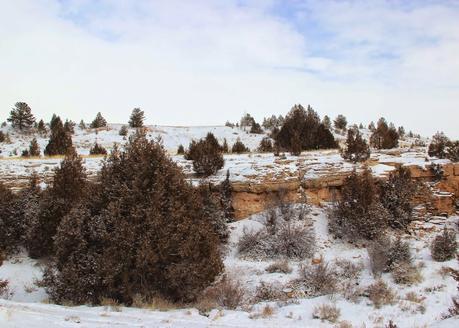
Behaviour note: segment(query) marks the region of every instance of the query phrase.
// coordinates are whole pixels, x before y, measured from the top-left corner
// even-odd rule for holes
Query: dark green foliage
[[[227,224],[228,221],[223,210],[221,199],[222,201],[221,195],[218,189],[214,188],[211,184],[203,184],[198,187],[198,191],[201,197],[203,205],[203,211],[206,217],[210,218],[210,222],[215,234],[217,235],[222,243],[226,242],[229,236],[229,232]],[[211,190],[214,189],[215,191]]]
[[[334,123],[334,127],[339,130],[346,130],[347,124],[347,120],[345,116],[341,114],[340,114],[335,118]]]
[[[72,146],[72,140],[71,135],[69,131],[65,129],[59,116],[53,115],[53,117],[50,124],[51,132],[50,138],[48,143],[43,153],[48,156],[59,155],[64,155]]]
[[[251,127],[250,132],[250,133],[257,134],[263,134],[263,130],[260,125],[259,123],[254,122]]]
[[[258,149],[259,152],[273,152],[273,146],[271,138],[268,137],[264,137],[260,142]]]
[[[366,141],[362,137],[358,129],[349,129],[347,134],[346,145],[344,149],[341,149],[341,156],[346,160],[350,161],[354,163],[366,161],[370,156],[370,150],[368,145]]]
[[[263,121],[262,126],[266,129],[267,129],[271,130],[275,128],[279,128],[282,126],[284,119],[281,114],[277,118],[276,115],[272,115],[271,117],[264,118]]]
[[[90,155],[105,155],[107,154],[107,150],[101,145],[96,142],[95,143],[90,149]]]
[[[72,208],[78,204],[80,200],[84,197],[87,184],[85,171],[82,164],[82,159],[76,153],[74,149],[70,149],[61,163],[60,167],[56,169],[51,187],[46,190],[41,197],[36,215],[31,223],[29,228],[26,246],[31,257],[37,258],[53,254],[53,239],[60,223],[64,216],[68,214]]]
[[[382,183],[380,189],[380,198],[383,205],[388,211],[390,215],[389,218],[389,225],[394,228],[405,230],[412,220],[412,216],[413,206],[411,201],[417,189],[417,184],[412,180],[410,170],[400,165],[395,171],[391,172],[387,181]]]
[[[329,117],[330,116],[325,115],[322,120],[322,125],[323,123],[324,127],[330,130],[331,130],[332,126],[331,121]]]
[[[131,114],[129,121],[129,126],[132,128],[139,128],[143,127],[144,123],[145,116],[144,115],[144,111],[143,111],[139,108],[134,108]]]
[[[86,129],[86,125],[84,121],[82,119],[79,124],[79,128],[82,130]]]
[[[232,196],[232,187],[229,179],[230,175],[230,173],[228,169],[227,171],[226,178],[220,185],[220,198],[221,206],[226,222],[230,222],[234,220],[234,208],[232,202],[233,197]]]
[[[41,119],[38,124],[37,127],[38,132],[42,135],[46,135],[47,131],[46,125],[45,124],[43,120],[44,119]]]
[[[6,138],[6,135],[2,132],[4,131],[0,131],[0,142],[5,142]]]
[[[453,141],[452,143],[451,141],[446,150],[446,158],[447,158],[453,162],[459,162],[459,141]]]
[[[248,113],[247,113],[241,118],[240,122],[240,126],[241,128],[246,127],[252,127],[255,122],[255,119]]]
[[[74,129],[76,125],[76,123],[70,120],[66,120],[64,124],[64,130],[71,135],[75,134],[74,133]]]
[[[7,120],[12,124],[13,128],[19,128],[19,130],[28,129],[33,126],[35,122],[35,118],[31,112],[31,109],[27,103],[23,102],[17,102],[14,108],[10,111],[10,116]]]
[[[238,138],[234,144],[233,145],[231,151],[233,153],[241,154],[242,153],[250,152],[250,149],[244,145],[244,143]]]
[[[224,138],[223,143],[221,148],[223,153],[227,153],[229,152],[229,148],[226,138]]]
[[[177,155],[183,155],[185,152],[183,145],[180,144],[178,147],[177,151]]]
[[[130,140],[122,152],[115,148],[103,166],[96,186],[91,193],[91,198],[72,210],[64,219],[60,225],[55,238],[56,256],[45,272],[43,282],[50,297],[57,302],[71,301],[78,304],[90,303],[99,304],[103,298],[110,298],[127,305],[131,304],[135,295],[139,295],[148,300],[158,295],[174,301],[191,301],[216,278],[223,268],[219,252],[219,242],[211,223],[211,218],[207,217],[200,193],[187,182],[181,170],[167,155],[161,145],[140,134]]]
[[[434,156],[441,159],[446,158],[446,150],[450,142],[449,138],[442,132],[437,132],[432,138],[432,140],[430,144],[429,143],[428,152],[429,156],[433,157]]]
[[[309,106],[306,111],[302,105],[295,105],[287,115],[280,131],[272,136],[276,141],[278,146],[291,152],[292,154],[297,155],[303,150],[323,149],[332,148],[336,148],[337,144],[332,134],[320,121],[318,114]]]
[[[378,121],[377,126],[370,138],[370,143],[374,148],[381,149],[389,149],[398,147],[398,142],[399,136],[397,131],[393,125],[388,125],[384,118],[380,118]]]
[[[127,126],[123,125],[120,129],[119,131],[119,135],[122,136],[127,136],[128,134],[128,130]]]
[[[192,140],[189,146],[188,150],[185,154],[185,159],[193,161],[193,166],[194,170],[198,175],[207,176],[214,174],[223,167],[224,161],[222,152],[221,147],[213,134],[209,132],[205,138],[198,141]]]
[[[345,238],[349,240],[366,239],[373,239],[381,234],[387,228],[388,224],[389,213],[380,202],[377,193],[376,183],[369,169],[365,168],[363,172],[359,174],[354,171],[344,182],[342,189],[341,196],[337,203],[336,207],[331,213],[329,219],[329,229],[337,238]]]
[[[98,112],[94,120],[91,122],[90,127],[91,128],[98,128],[105,127],[107,126],[107,122],[104,118],[100,112]]]
[[[36,138],[33,138],[31,142],[30,143],[28,152],[30,156],[40,156],[40,148],[39,146]]]
[[[457,247],[458,247],[456,239],[456,234],[454,230],[449,230],[444,226],[443,232],[435,237],[432,243],[431,248],[431,253],[432,257],[435,261],[442,262],[453,259],[457,253]]]

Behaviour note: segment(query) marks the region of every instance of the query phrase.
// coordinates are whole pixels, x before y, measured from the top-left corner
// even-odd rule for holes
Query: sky
[[[409,130],[428,136],[440,130],[453,138],[459,138],[458,120],[459,114],[459,1],[372,0],[368,1],[248,0],[0,0],[0,121],[4,121],[16,101],[26,101],[37,118],[50,119],[54,112],[68,119],[90,121],[99,110],[111,122],[126,123],[132,108],[139,107],[146,112],[147,124],[170,125],[221,125],[227,120],[236,121],[247,111],[258,120],[272,114],[286,114],[294,104],[311,105],[321,116],[343,114],[353,123],[376,121],[381,116]]]

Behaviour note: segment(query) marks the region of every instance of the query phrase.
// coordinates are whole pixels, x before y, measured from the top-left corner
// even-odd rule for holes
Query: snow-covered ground
[[[395,285],[390,274],[383,274],[382,279],[397,292],[397,299],[393,305],[385,305],[379,309],[375,309],[367,297],[361,296],[354,302],[348,301],[338,294],[316,297],[299,297],[285,303],[263,302],[232,311],[224,309],[213,309],[208,316],[201,315],[197,309],[191,308],[162,311],[121,307],[119,308],[82,306],[71,307],[48,304],[46,294],[43,289],[34,286],[34,281],[41,276],[41,265],[23,255],[18,255],[7,261],[0,268],[0,279],[10,279],[13,294],[9,300],[0,300],[0,327],[139,327],[335,327],[339,327],[339,323],[346,322],[355,327],[384,327],[391,319],[400,327],[459,327],[459,318],[454,318],[444,321],[439,320],[451,304],[451,297],[457,294],[457,283],[450,277],[440,272],[443,267],[459,268],[456,260],[440,263],[432,260],[428,246],[435,233],[421,236],[404,236],[410,243],[415,265],[421,267],[422,282],[411,286]],[[224,261],[227,274],[236,278],[250,295],[261,282],[270,283],[276,286],[281,286],[297,277],[299,266],[303,263],[309,264],[311,260],[301,262],[289,261],[293,271],[287,274],[266,272],[266,267],[273,262],[241,259],[237,252],[236,244],[245,227],[249,229],[257,229],[262,226],[263,214],[257,214],[247,219],[230,224],[231,237]],[[364,266],[358,285],[364,288],[375,281],[371,273],[368,255],[365,248],[360,248],[341,241],[332,239],[327,231],[326,210],[313,206],[307,218],[312,221],[318,245],[314,258],[320,258],[330,263],[337,259],[346,259]],[[334,304],[342,311],[337,323],[333,324],[314,319],[312,314],[315,307],[322,304]],[[419,296],[421,304],[405,299],[408,292],[414,292]],[[273,313],[267,316],[259,315],[268,304],[273,309]],[[459,217],[451,217],[446,221],[451,225],[456,224]]]

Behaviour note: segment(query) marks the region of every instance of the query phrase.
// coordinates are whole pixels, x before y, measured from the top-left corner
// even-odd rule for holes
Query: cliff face
[[[351,172],[330,173],[326,175],[310,179],[287,181],[280,180],[256,183],[244,182],[233,183],[233,204],[235,211],[235,216],[237,220],[245,218],[251,215],[265,210],[272,203],[273,193],[281,191],[284,193],[286,202],[299,202],[302,196],[302,190],[307,198],[308,203],[320,206],[325,202],[329,202],[339,197],[340,189],[346,177]],[[459,163],[448,163],[441,165],[444,173],[442,179],[438,181],[430,167],[425,168],[415,165],[407,165],[410,171],[413,179],[418,181],[427,182],[429,187],[414,197],[413,203],[418,204],[425,204],[426,210],[435,215],[450,215],[456,212],[455,204],[456,200],[459,196]],[[399,163],[384,163],[396,167]]]

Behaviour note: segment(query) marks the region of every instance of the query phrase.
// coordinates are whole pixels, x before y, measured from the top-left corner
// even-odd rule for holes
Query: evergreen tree
[[[107,154],[107,150],[101,145],[97,143],[97,140],[94,145],[90,148],[90,155],[105,155]]]
[[[329,117],[330,116],[325,115],[322,120],[322,123],[325,127],[326,128],[330,130],[331,130],[332,126],[331,121]]]
[[[259,152],[273,152],[273,145],[271,139],[268,137],[264,137],[260,142],[258,149]]]
[[[67,120],[67,118],[64,124],[64,130],[71,135],[75,134],[74,133],[74,129],[76,125],[76,123],[70,120]]]
[[[144,123],[144,111],[143,111],[139,108],[134,108],[131,114],[129,122],[129,126],[132,128],[139,128],[143,127]]]
[[[127,136],[128,134],[128,130],[127,126],[123,125],[120,129],[119,131],[119,135],[122,136]]]
[[[343,130],[342,131],[346,130],[347,124],[347,120],[345,116],[341,114],[340,114],[335,118],[334,123],[334,127],[339,130]]]
[[[441,159],[446,158],[447,149],[450,144],[450,139],[442,132],[437,132],[432,138],[432,140],[430,144],[429,143],[428,152],[429,156],[434,157],[440,158]]]
[[[50,138],[48,143],[43,153],[48,156],[59,155],[65,155],[68,149],[72,147],[72,139],[70,133],[65,129],[59,116],[53,115],[53,117],[50,124],[51,132]]]
[[[55,171],[51,187],[47,189],[41,198],[37,213],[28,231],[27,248],[31,257],[37,258],[54,254],[53,243],[53,239],[56,233],[58,227],[63,217],[69,213],[73,206],[77,205],[84,196],[87,183],[85,170],[83,166],[81,157],[77,155],[75,150],[71,147],[68,151],[64,159]]]
[[[28,129],[32,127],[35,122],[35,118],[31,112],[31,109],[26,102],[17,102],[14,108],[10,111],[10,116],[7,120],[12,124],[13,128],[19,128],[19,130]]]
[[[368,145],[366,141],[362,137],[361,132],[357,129],[349,129],[347,135],[346,144],[345,148],[341,150],[341,156],[346,160],[350,161],[354,163],[366,161],[370,156],[370,150]]]
[[[459,162],[459,141],[453,141],[455,142],[450,142],[446,149],[446,158],[447,158],[453,162]]]
[[[86,129],[86,125],[84,121],[82,120],[84,119],[82,119],[79,124],[79,128],[82,130],[85,130]]]
[[[233,153],[242,154],[240,153],[250,152],[250,149],[244,145],[244,143],[239,139],[241,138],[237,138],[236,142],[233,145],[231,151]]]
[[[180,144],[178,147],[177,151],[177,155],[183,155],[185,152],[183,145]]]
[[[259,124],[255,122],[254,122],[251,127],[250,132],[250,133],[257,134],[263,134],[263,130],[260,125],[261,124]]]
[[[223,167],[224,161],[222,153],[222,149],[217,140],[213,134],[209,132],[205,138],[198,141],[192,140],[189,146],[188,150],[185,154],[185,159],[193,161],[193,167],[195,172],[200,175],[204,176],[208,176],[214,174]]]
[[[90,128],[95,128],[95,129],[108,126],[107,125],[107,121],[104,118],[100,112],[98,112],[94,120],[92,122],[91,121]]]
[[[377,126],[370,138],[370,144],[374,147],[378,149],[389,149],[398,147],[398,142],[399,136],[396,129],[392,124],[389,126],[384,118],[380,118],[377,124]]]
[[[227,140],[228,139],[224,138],[222,146],[222,152],[226,154],[227,153],[229,152],[229,147],[227,141]]]
[[[28,152],[30,156],[36,156],[34,157],[40,156],[40,148],[39,146],[36,138],[33,138],[29,146],[29,150]]]
[[[219,242],[212,225],[212,218],[207,217],[202,199],[198,191],[189,184],[180,169],[168,156],[160,144],[146,139],[144,135],[138,134],[129,141],[122,151],[115,149],[104,164],[90,198],[74,209],[64,218],[59,227],[55,239],[56,255],[45,271],[44,284],[49,295],[55,302],[71,301],[78,304],[92,303],[97,305],[105,298],[110,298],[124,304],[132,304],[134,297],[139,296],[148,301],[158,296],[174,301],[188,302],[194,300],[215,278],[222,271],[223,265],[220,257]]]
[[[37,128],[38,132],[42,135],[46,135],[47,131],[46,125],[45,124],[42,118],[38,123]]]

